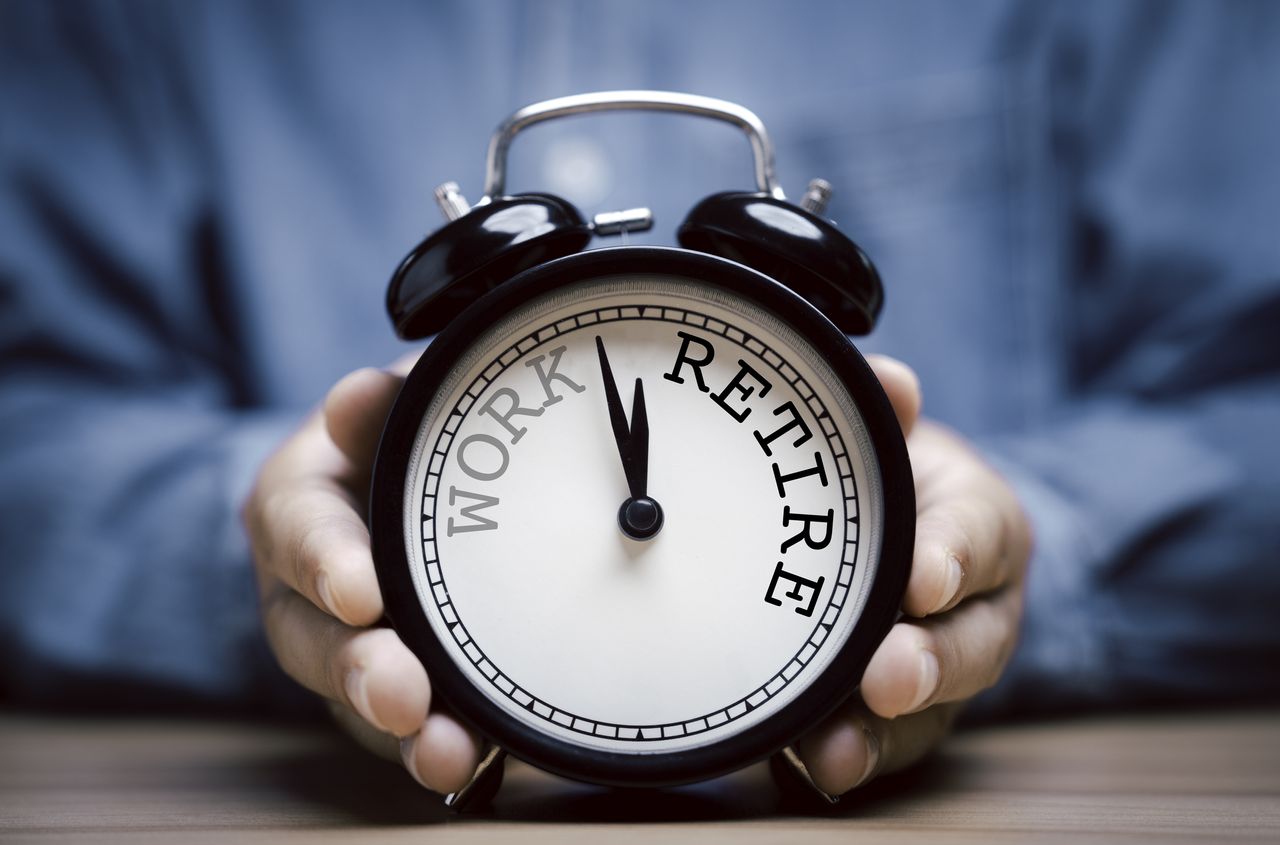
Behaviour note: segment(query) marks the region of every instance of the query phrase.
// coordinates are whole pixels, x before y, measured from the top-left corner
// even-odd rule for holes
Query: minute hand
[[[596,342],[611,424],[632,499],[646,497],[648,443],[649,437],[646,407],[641,378],[636,379],[630,426],[627,421],[601,336],[596,336]]]

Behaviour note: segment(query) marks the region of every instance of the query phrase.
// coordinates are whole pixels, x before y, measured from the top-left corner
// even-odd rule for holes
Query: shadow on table
[[[320,804],[328,813],[358,825],[397,826],[466,823],[471,820],[522,822],[657,823],[740,820],[765,817],[832,816],[882,816],[922,793],[936,790],[964,775],[953,766],[927,761],[907,772],[881,779],[832,806],[794,784],[778,783],[765,763],[704,783],[665,789],[618,789],[581,784],[550,776],[517,761],[509,760],[503,785],[492,804],[459,814],[443,806],[440,798],[424,791],[399,768],[348,745],[336,743],[322,751],[262,760],[260,773],[276,789],[287,792],[298,802]]]

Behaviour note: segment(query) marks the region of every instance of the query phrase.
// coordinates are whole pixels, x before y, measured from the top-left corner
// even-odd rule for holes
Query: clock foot
[[[493,799],[502,783],[504,771],[505,751],[496,745],[491,745],[487,749],[471,779],[459,790],[444,797],[444,804],[455,812],[464,812],[482,809]]]
[[[793,796],[808,803],[817,799],[827,805],[833,805],[839,802],[839,796],[832,795],[820,789],[814,782],[809,772],[792,747],[787,747],[770,757],[770,770],[782,794]]]

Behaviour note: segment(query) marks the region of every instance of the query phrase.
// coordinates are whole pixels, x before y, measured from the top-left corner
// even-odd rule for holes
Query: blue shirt
[[[451,178],[478,197],[485,143],[496,121],[524,103],[579,91],[643,87],[691,91],[742,102],[764,118],[778,147],[779,175],[792,198],[816,175],[836,186],[830,213],[877,261],[888,288],[883,323],[861,348],[900,356],[920,372],[928,413],[969,436],[1017,486],[1037,533],[1022,643],[990,707],[1276,695],[1280,649],[1280,518],[1280,236],[1280,7],[1268,3],[1198,4],[953,2],[649,3],[16,3],[0,10],[0,631],[4,695],[15,702],[65,701],[90,690],[94,701],[279,702],[280,676],[263,645],[239,508],[259,463],[345,371],[402,355],[382,308],[385,282],[401,255],[439,221],[430,189]],[[668,242],[687,208],[709,192],[751,186],[747,146],[728,128],[656,115],[615,115],[542,126],[515,143],[508,189],[560,192],[589,212],[648,205],[659,220],[650,240]]]

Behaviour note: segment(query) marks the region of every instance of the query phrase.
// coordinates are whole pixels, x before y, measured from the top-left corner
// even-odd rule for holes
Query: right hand
[[[363,369],[346,376],[330,391],[323,405],[264,464],[242,512],[255,559],[263,625],[273,653],[287,674],[328,701],[337,721],[368,749],[402,762],[420,784],[443,794],[460,789],[474,773],[480,757],[480,740],[449,714],[432,705],[430,681],[422,665],[391,628],[376,627],[384,612],[363,515],[380,430],[404,379],[382,370]]]

